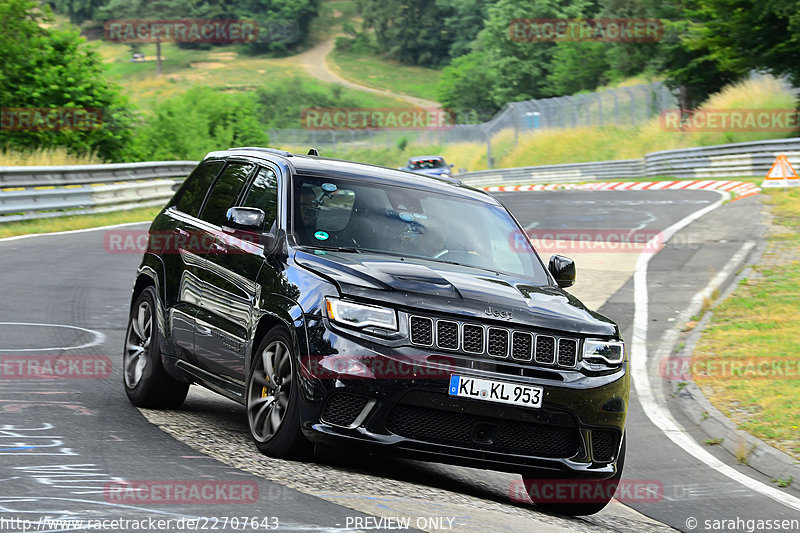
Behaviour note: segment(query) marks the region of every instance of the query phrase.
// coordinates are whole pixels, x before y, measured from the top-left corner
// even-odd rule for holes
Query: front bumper
[[[597,478],[607,478],[614,475],[626,417],[629,389],[627,363],[613,373],[588,373],[577,370],[548,369],[504,361],[494,361],[412,347],[402,340],[383,340],[333,327],[325,320],[308,317],[309,354],[301,359],[301,423],[304,434],[311,442],[353,450],[518,473],[536,471],[543,475]],[[535,409],[455,397],[448,395],[449,378],[452,373],[544,387],[542,407]]]

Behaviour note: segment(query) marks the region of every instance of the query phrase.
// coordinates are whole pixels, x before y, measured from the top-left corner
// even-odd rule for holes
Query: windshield
[[[340,248],[349,251],[376,252],[456,264],[532,278],[539,284],[547,284],[547,276],[529,241],[518,238],[523,234],[511,216],[500,206],[440,193],[390,185],[318,177],[295,177],[293,185],[293,202],[292,232],[298,245],[320,248]]]
[[[411,161],[409,167],[414,170],[423,169],[442,168],[446,166],[443,159],[427,159],[421,160]]]

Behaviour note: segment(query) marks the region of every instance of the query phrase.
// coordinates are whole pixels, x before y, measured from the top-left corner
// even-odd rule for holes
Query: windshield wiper
[[[315,250],[332,251],[350,253],[363,253],[360,249],[349,247],[323,246],[311,245],[301,245],[302,248],[315,249]]]

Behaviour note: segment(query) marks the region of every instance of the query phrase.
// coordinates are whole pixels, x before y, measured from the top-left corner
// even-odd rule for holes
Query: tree
[[[488,91],[491,100],[501,105],[509,102],[550,96],[546,80],[553,70],[552,60],[556,50],[556,44],[552,42],[529,42],[522,39],[514,38],[509,33],[509,25],[515,19],[552,19],[559,18],[574,19],[591,12],[595,5],[589,0],[501,0],[488,8],[488,19],[473,45],[473,49],[486,55],[487,66],[493,73],[493,85],[487,88],[476,88],[476,90]]]
[[[100,57],[74,29],[62,30],[55,28],[50,9],[32,0],[0,0],[0,19],[5,24],[0,36],[0,56],[3,60],[0,70],[0,106],[3,110],[5,123],[0,141],[0,147],[18,149],[65,147],[71,152],[79,154],[95,152],[106,160],[122,159],[127,153],[132,120],[118,87],[110,83],[106,78]],[[62,122],[58,125],[41,123],[23,122],[21,111],[54,117],[60,114],[74,117],[82,113],[100,113],[100,120],[86,127]]]
[[[800,86],[800,11],[800,0],[776,0],[756,3],[744,0],[697,0],[692,11],[687,10],[697,22],[691,26],[686,42],[688,48],[694,51],[704,50],[708,60],[716,62],[723,69],[733,72],[746,72],[752,69],[767,71],[779,76],[785,74],[795,86]]]
[[[198,160],[208,152],[224,146],[267,146],[268,137],[258,119],[262,112],[255,93],[223,93],[208,87],[196,87],[183,94],[167,100],[156,106],[153,114],[137,130],[135,149],[140,158],[146,160],[177,159]]]
[[[495,102],[486,89],[495,85],[494,72],[489,66],[485,54],[477,51],[457,58],[448,66],[444,69],[442,78],[437,90],[437,95],[440,103],[445,107],[454,110],[459,117],[459,122],[480,122],[488,120],[497,111],[502,107],[502,103]]]
[[[552,60],[552,67],[547,79],[546,91],[553,96],[573,94],[582,91],[591,91],[610,80],[610,69],[607,58],[608,50],[608,43],[598,42],[558,42]]]
[[[658,43],[657,52],[652,63],[656,71],[663,73],[666,77],[665,83],[677,94],[681,109],[692,109],[698,106],[710,96],[729,84],[738,80],[747,75],[748,67],[723,61],[711,49],[708,44],[698,37],[698,31],[712,27],[715,15],[699,7],[697,0],[645,0],[648,4],[648,11],[652,16],[662,19],[664,23],[664,38]]]
[[[361,0],[360,6],[364,27],[374,30],[378,44],[383,52],[402,62],[429,67],[436,67],[448,61],[450,46],[455,37],[445,30],[443,20],[455,12],[445,3],[440,4],[426,0]]]
[[[109,0],[48,0],[48,3],[55,12],[69,16],[71,22],[78,25],[88,20],[90,21],[94,20],[97,14],[97,10],[107,4]]]
[[[472,43],[484,25],[487,7],[498,0],[436,0],[436,4],[443,17],[442,23],[449,41],[449,58],[456,58],[469,53],[472,49]]]

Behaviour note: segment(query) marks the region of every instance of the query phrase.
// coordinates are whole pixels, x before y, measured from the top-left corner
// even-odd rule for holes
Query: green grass
[[[742,429],[800,459],[800,363],[796,355],[800,350],[800,199],[800,188],[763,190],[764,198],[774,216],[773,232],[767,249],[758,264],[753,266],[754,274],[741,281],[731,297],[715,308],[710,327],[705,330],[696,349],[692,367],[709,370],[695,374],[695,380],[714,405],[727,415]],[[740,370],[722,371],[724,364],[731,370],[735,363]],[[768,369],[766,376],[757,373],[764,368]]]
[[[328,57],[328,62],[331,69],[344,78],[357,83],[371,87],[409,96],[417,97],[433,101],[438,101],[436,89],[441,77],[441,71],[427,68],[407,65],[395,61],[374,56],[334,50]]]
[[[0,222],[0,238],[31,234],[47,233],[83,229],[126,223],[152,221],[160,211],[160,206],[143,208],[99,214],[85,215],[79,215],[10,222]]]
[[[336,85],[322,82],[308,75],[293,57],[280,58],[249,55],[238,45],[217,46],[210,50],[194,50],[182,49],[171,43],[162,44],[162,60],[163,74],[158,76],[156,62],[130,63],[131,56],[129,46],[122,44],[99,42],[97,46],[111,79],[122,86],[124,92],[136,107],[146,111],[165,99],[180,94],[197,85],[211,86],[220,90],[246,92],[259,88],[301,82],[308,89],[319,89],[332,90]],[[404,107],[410,104],[392,98],[361,91],[340,87],[342,98],[356,101],[358,107]],[[148,59],[155,59],[155,45],[144,45],[142,50]],[[298,127],[293,124],[288,124],[284,127]]]

